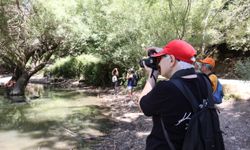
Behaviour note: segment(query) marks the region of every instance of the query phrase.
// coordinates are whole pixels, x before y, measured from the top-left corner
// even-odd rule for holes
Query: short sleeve
[[[209,78],[211,82],[213,90],[213,92],[215,92],[217,87],[217,82],[218,80],[216,75],[213,74],[209,76]]]

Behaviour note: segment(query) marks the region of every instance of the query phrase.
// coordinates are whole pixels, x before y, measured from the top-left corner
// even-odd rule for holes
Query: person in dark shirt
[[[166,150],[170,149],[169,145],[164,135],[163,129],[161,123],[161,119],[163,120],[164,126],[168,134],[170,140],[176,150],[181,150],[182,148],[183,142],[191,117],[193,113],[192,108],[185,96],[182,93],[171,81],[172,79],[176,79],[180,80],[192,91],[194,95],[200,103],[208,96],[206,82],[201,74],[196,74],[193,64],[195,61],[196,50],[188,43],[182,40],[173,40],[168,43],[160,52],[153,55],[152,57],[157,57],[159,69],[152,72],[152,69],[148,67],[144,64],[145,70],[148,72],[149,76],[142,92],[141,93],[138,103],[141,110],[146,116],[152,116],[153,126],[152,130],[146,141],[146,150]],[[159,74],[171,80],[162,80],[156,83],[156,78],[157,80]]]
[[[131,68],[130,70],[129,68],[127,75],[126,74],[127,84],[128,95],[131,99],[133,96],[133,83],[134,73],[135,73],[133,68]]]

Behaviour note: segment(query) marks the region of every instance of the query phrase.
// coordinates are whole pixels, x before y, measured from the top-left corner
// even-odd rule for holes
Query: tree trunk
[[[13,88],[10,89],[9,96],[24,96],[25,94],[25,89],[27,85],[30,78],[29,74],[27,72],[23,71],[19,78],[17,80]]]

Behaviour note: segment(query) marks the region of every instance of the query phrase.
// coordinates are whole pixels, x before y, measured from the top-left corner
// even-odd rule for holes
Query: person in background
[[[132,68],[128,70],[126,77],[127,81],[127,85],[128,95],[131,99],[133,94],[133,92],[132,94],[133,90],[133,83],[134,73],[134,69]]]
[[[214,93],[217,87],[218,77],[214,74],[213,70],[215,66],[215,61],[214,59],[210,57],[206,57],[205,59],[197,61],[200,62],[202,64],[201,67],[201,72],[207,75],[209,78],[211,82],[213,90]]]
[[[201,71],[201,63],[196,61],[194,64],[194,68],[197,73],[200,73]]]
[[[115,93],[113,94],[117,95],[118,93],[119,79],[118,81],[119,75],[119,73],[118,68],[114,68],[112,71],[112,81],[114,85],[114,91]]]

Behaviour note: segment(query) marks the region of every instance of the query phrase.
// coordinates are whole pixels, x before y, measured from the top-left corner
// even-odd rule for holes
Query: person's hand
[[[145,65],[145,62],[143,61],[144,68],[147,73],[149,76],[150,79],[151,77],[152,71],[153,69]],[[156,79],[158,78],[159,72],[158,70],[154,70],[153,75]]]

